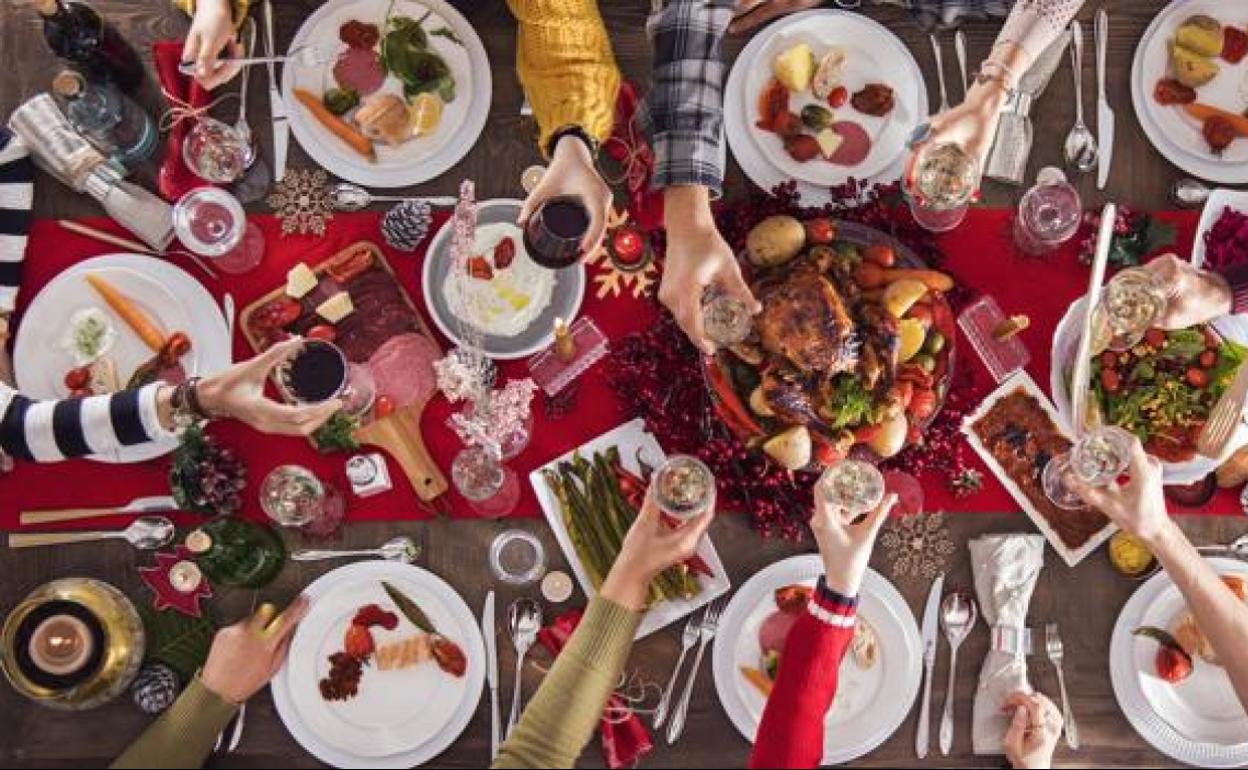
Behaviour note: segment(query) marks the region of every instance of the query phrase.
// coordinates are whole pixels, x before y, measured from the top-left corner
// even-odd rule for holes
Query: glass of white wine
[[[1116,351],[1125,351],[1137,345],[1144,337],[1147,331],[1158,323],[1168,304],[1167,292],[1164,283],[1148,270],[1141,268],[1129,268],[1118,273],[1105,285],[1094,321],[1107,348]]]
[[[697,458],[686,455],[672,455],[655,471],[653,479],[653,491],[655,502],[664,514],[679,521],[695,518],[714,508],[716,494],[716,480],[710,468]]]
[[[1133,434],[1117,426],[1102,426],[1083,435],[1069,451],[1051,458],[1043,470],[1041,480],[1046,495],[1053,504],[1063,509],[1074,510],[1086,507],[1085,503],[1067,484],[1067,478],[1073,476],[1093,487],[1104,487],[1110,485],[1129,467]]]
[[[817,483],[816,490],[827,502],[854,517],[860,516],[873,510],[881,504],[885,494],[885,481],[880,471],[870,463],[859,460],[844,459],[826,468]]]

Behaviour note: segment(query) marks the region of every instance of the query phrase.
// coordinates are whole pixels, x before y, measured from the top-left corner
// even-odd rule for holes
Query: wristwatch
[[[6,311],[0,310],[0,347],[3,347],[7,342],[10,336],[10,325],[11,311]]]
[[[596,159],[599,151],[599,144],[582,126],[571,124],[555,130],[551,136],[546,147],[548,156],[552,156],[559,140],[566,136],[572,136],[582,141],[588,149],[592,158]]]

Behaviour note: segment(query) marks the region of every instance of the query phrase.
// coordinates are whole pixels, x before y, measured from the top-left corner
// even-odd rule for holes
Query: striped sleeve
[[[103,453],[172,436],[160,423],[157,404],[161,382],[111,395],[77,399],[38,401],[23,396],[0,382],[0,450],[16,459],[44,463]]]
[[[5,128],[0,127],[0,313],[9,313],[14,310],[28,234],[31,222],[31,210],[33,199],[33,165],[26,147]]]

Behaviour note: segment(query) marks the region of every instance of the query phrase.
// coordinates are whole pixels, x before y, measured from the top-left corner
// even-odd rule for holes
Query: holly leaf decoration
[[[196,619],[173,610],[158,611],[151,608],[144,608],[141,612],[147,642],[146,661],[164,664],[176,672],[183,682],[190,681],[205,662],[217,628],[207,612]]]

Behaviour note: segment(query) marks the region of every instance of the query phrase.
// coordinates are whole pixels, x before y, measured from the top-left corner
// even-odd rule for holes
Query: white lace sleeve
[[[1033,59],[1041,54],[1050,43],[1063,33],[1082,5],[1085,0],[1018,0],[1007,19],[996,44],[1014,43],[1020,47]]]

